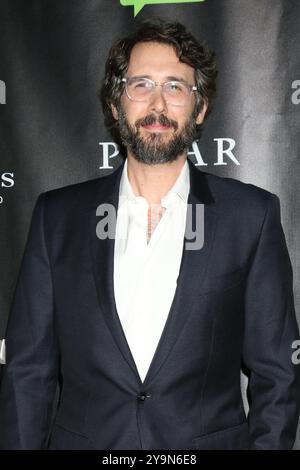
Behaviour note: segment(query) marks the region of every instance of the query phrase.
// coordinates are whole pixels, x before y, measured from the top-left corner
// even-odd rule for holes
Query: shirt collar
[[[174,199],[174,194],[176,200],[180,200],[186,203],[190,189],[190,181],[189,168],[187,160],[186,160],[177,179],[172,187],[161,200],[162,206],[164,202],[166,204],[172,199]],[[128,178],[127,165],[127,158],[126,158],[124,166],[120,183],[119,200],[120,198],[119,205],[120,206],[128,200],[136,201],[142,197],[140,196],[136,196],[133,190]]]

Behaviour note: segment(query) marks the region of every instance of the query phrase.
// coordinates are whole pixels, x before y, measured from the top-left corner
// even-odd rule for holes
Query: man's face
[[[135,159],[147,164],[154,164],[170,162],[175,160],[186,151],[195,138],[196,124],[201,124],[205,115],[206,104],[199,115],[194,112],[196,100],[195,93],[191,94],[185,106],[181,107],[172,105],[167,102],[161,87],[157,86],[146,102],[138,102],[130,100],[124,90],[118,110],[112,105],[113,116],[119,121],[119,127],[121,138],[124,144]],[[146,77],[156,82],[163,83],[172,80],[182,81],[195,86],[194,69],[188,65],[179,61],[173,48],[167,44],[152,43],[139,43],[133,48],[126,77]]]

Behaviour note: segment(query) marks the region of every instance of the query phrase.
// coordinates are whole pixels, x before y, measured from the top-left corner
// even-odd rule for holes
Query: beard
[[[180,132],[178,132],[178,124],[176,121],[169,119],[164,115],[155,116],[154,114],[150,114],[143,118],[136,121],[134,127],[129,124],[121,107],[119,107],[118,112],[119,118],[118,122],[121,141],[126,148],[131,151],[135,159],[139,162],[150,165],[169,163],[174,161],[191,146],[196,137],[198,132],[197,128],[195,111]],[[157,124],[174,128],[174,136],[166,141],[164,133],[152,132],[147,136],[143,137],[140,132],[140,126]]]

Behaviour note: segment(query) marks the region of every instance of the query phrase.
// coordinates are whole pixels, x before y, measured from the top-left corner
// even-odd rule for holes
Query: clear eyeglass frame
[[[125,84],[125,89],[127,97],[132,101],[139,102],[147,102],[150,98],[151,94],[153,93],[157,86],[162,86],[162,91],[166,90],[168,85],[174,86],[177,85],[184,86],[187,91],[186,97],[188,98],[195,92],[199,91],[197,86],[188,84],[181,81],[171,80],[163,83],[157,82],[148,78],[132,77],[124,77],[120,80]],[[135,82],[142,82],[147,83],[150,87],[147,94],[145,98],[141,99],[132,98],[130,95],[129,88],[131,84]],[[176,103],[172,103],[172,97],[170,98],[165,98],[167,103],[173,106],[184,107],[189,103],[187,99],[186,103],[180,104]],[[166,91],[164,95],[167,95]]]

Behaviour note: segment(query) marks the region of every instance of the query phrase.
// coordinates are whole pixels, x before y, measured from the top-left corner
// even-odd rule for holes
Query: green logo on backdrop
[[[206,0],[120,0],[120,4],[123,6],[134,6],[134,16],[136,16],[142,9],[145,5],[156,4],[166,4],[187,3],[199,3],[204,1]]]

